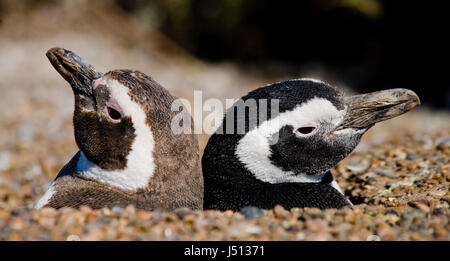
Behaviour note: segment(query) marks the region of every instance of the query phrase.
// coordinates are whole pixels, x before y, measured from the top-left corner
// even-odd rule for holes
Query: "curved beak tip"
[[[54,48],[50,48],[47,52],[46,54],[48,55],[51,54],[59,53],[64,49],[60,47],[52,47]]]
[[[101,77],[102,74],[96,71],[92,65],[85,61],[79,56],[73,52],[69,50],[59,47],[53,47],[46,52],[46,55],[56,71],[58,71],[63,78],[70,83],[73,89],[78,93],[83,93],[89,95],[92,93],[91,86],[93,80],[97,78]]]
[[[421,104],[419,96],[413,91],[412,90],[408,90],[407,89],[406,94],[409,98],[410,101],[413,101],[411,102],[416,104],[414,105],[419,105]]]

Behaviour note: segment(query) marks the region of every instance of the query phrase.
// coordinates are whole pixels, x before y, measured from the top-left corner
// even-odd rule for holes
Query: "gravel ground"
[[[38,210],[30,209],[32,203],[38,196],[45,186],[39,184],[40,177],[45,168],[52,170],[52,166],[45,166],[45,158],[35,165],[27,165],[16,161],[5,171],[5,164],[3,160],[0,188],[0,240],[7,240],[264,240],[449,240],[449,212],[450,194],[448,190],[450,177],[450,132],[442,132],[433,136],[421,135],[404,135],[401,139],[376,145],[363,152],[356,152],[336,166],[334,173],[345,192],[356,205],[352,208],[322,210],[311,208],[285,210],[280,205],[272,210],[263,210],[252,207],[246,207],[239,212],[225,211],[192,211],[188,209],[179,209],[171,213],[160,210],[150,211],[137,210],[133,207],[95,210],[85,207],[78,210],[67,208],[56,210],[49,208]]]
[[[190,100],[194,89],[203,90],[203,97],[236,98],[257,87],[280,79],[270,79],[231,64],[206,64],[173,47],[169,55],[158,47],[162,44],[168,45],[167,40],[156,32],[138,25],[118,12],[114,19],[99,12],[103,8],[81,1],[76,12],[67,12],[67,5],[60,10],[47,8],[30,11],[12,10],[3,20],[0,29],[0,91],[0,240],[281,240],[449,240],[450,120],[450,113],[420,107],[398,118],[379,124],[369,131],[354,152],[335,167],[333,173],[345,193],[355,204],[354,208],[320,210],[312,208],[285,210],[281,206],[269,211],[248,207],[239,212],[197,211],[182,209],[169,213],[159,210],[150,212],[137,210],[132,207],[95,210],[85,207],[78,210],[68,208],[59,210],[49,209],[33,210],[32,206],[45,191],[59,170],[77,151],[73,136],[72,121],[73,99],[70,88],[45,59],[45,50],[58,45],[74,50],[104,71],[115,68],[130,68],[139,69],[149,74],[175,94]],[[200,148],[205,146],[208,136],[203,134],[200,138]],[[59,23],[62,16],[67,23]],[[153,44],[142,45],[142,41]],[[71,26],[75,20],[78,26]]]

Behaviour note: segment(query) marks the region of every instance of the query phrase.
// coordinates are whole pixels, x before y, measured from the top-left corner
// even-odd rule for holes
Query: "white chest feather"
[[[51,198],[55,193],[56,192],[54,188],[54,182],[52,182],[49,187],[45,193],[36,203],[34,207],[37,209],[39,209],[43,207],[48,204]]]

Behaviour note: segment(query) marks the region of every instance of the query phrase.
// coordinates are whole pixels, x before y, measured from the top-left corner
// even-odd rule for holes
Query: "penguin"
[[[113,70],[103,74],[95,71],[94,67],[69,50],[55,47],[49,50],[46,54],[54,68],[70,83],[75,97],[75,106],[73,120],[75,140],[79,150],[57,175],[46,192],[36,204],[35,208],[49,207],[53,208],[89,206],[94,209],[117,206],[122,207],[133,205],[138,209],[151,210],[156,208],[170,210],[183,207],[194,209],[203,209],[203,183],[197,137],[193,134],[174,134],[171,129],[171,120],[177,114],[171,110],[171,105],[176,98],[150,77],[140,71],[132,70]]]
[[[411,90],[403,89],[392,89],[347,97],[338,89],[320,80],[301,78],[271,84],[250,92],[241,98],[227,110],[221,124],[208,141],[202,159],[202,165],[204,181],[204,209],[229,210],[238,211],[245,206],[253,206],[264,209],[271,209],[278,204],[287,209],[298,207],[335,208],[341,208],[353,205],[344,195],[329,170],[353,151],[359,142],[363,134],[376,123],[398,116],[410,110],[420,103],[418,96]]]

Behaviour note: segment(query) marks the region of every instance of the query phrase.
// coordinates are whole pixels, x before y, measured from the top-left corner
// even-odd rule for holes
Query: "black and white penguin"
[[[362,135],[377,122],[393,118],[410,110],[419,103],[419,97],[413,92],[406,89],[394,89],[346,97],[337,89],[321,81],[305,78],[271,84],[248,93],[228,109],[221,126],[210,138],[204,151],[202,162],[204,182],[204,209],[232,210],[237,211],[245,206],[254,206],[268,210],[278,204],[288,209],[296,207],[340,208],[353,204],[345,197],[331,174],[330,169],[352,152],[359,142]],[[278,110],[271,112],[278,102]]]
[[[94,208],[134,205],[138,208],[150,210],[155,208],[172,209],[183,207],[194,209],[202,209],[203,184],[197,139],[193,134],[174,134],[171,130],[171,120],[177,114],[171,111],[171,104],[176,98],[151,78],[142,72],[129,70],[113,70],[103,75],[95,71],[93,67],[72,52],[61,48],[52,48],[47,52],[47,56],[54,67],[71,85],[75,98],[75,108],[73,120],[75,139],[80,150],[60,172],[51,184],[49,189],[37,203],[35,208],[48,207],[58,208],[65,207],[78,207],[84,205]]]

